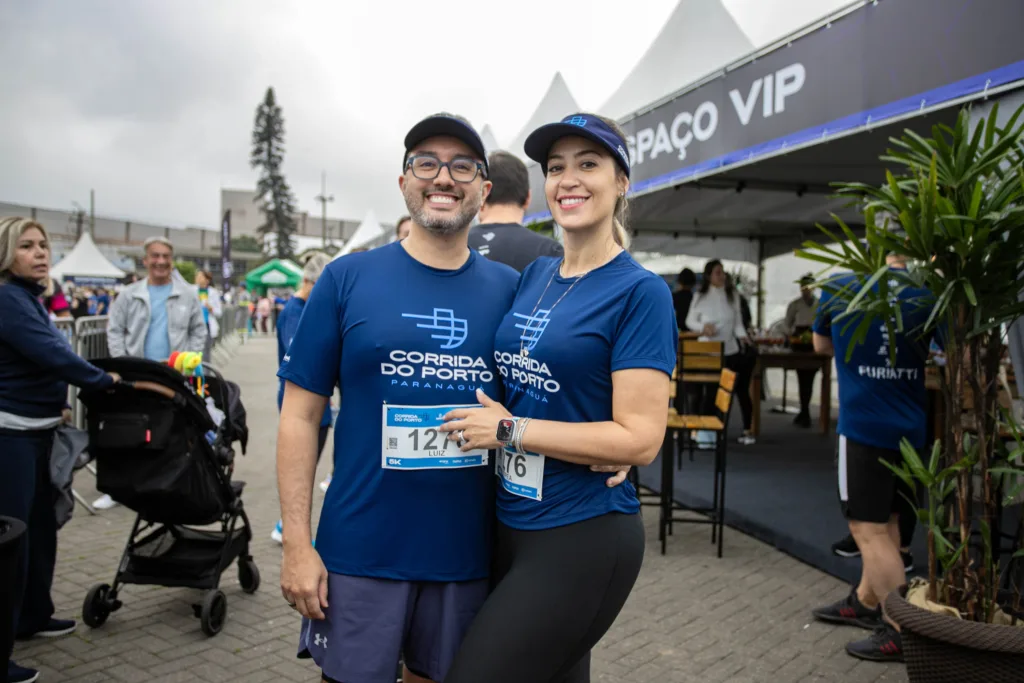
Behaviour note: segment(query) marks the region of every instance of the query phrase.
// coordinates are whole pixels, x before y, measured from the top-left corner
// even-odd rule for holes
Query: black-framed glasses
[[[439,175],[442,168],[447,168],[450,176],[455,181],[461,183],[469,183],[474,181],[478,174],[483,174],[483,164],[477,160],[469,157],[456,157],[447,162],[442,162],[434,155],[415,155],[408,158],[406,162],[406,170],[411,170],[414,176],[421,180],[435,180]]]

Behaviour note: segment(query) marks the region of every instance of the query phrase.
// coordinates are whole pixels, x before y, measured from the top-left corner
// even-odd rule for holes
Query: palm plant
[[[918,514],[929,535],[929,598],[957,609],[967,620],[991,621],[1000,578],[989,532],[1000,508],[1001,479],[1020,472],[1019,449],[1006,449],[999,428],[1007,429],[998,404],[998,380],[1006,326],[1024,313],[1020,296],[1024,271],[1024,126],[1020,122],[1024,106],[1004,124],[997,123],[998,106],[971,130],[969,112],[961,111],[954,126],[935,125],[928,138],[909,130],[890,140],[892,147],[881,159],[893,167],[880,187],[857,183],[838,184],[838,194],[859,202],[865,213],[866,237],[863,241],[837,216],[838,232],[819,226],[832,244],[807,241],[797,255],[855,274],[855,283],[841,291],[834,287],[848,325],[855,325],[854,343],[862,343],[872,322],[883,321],[889,332],[891,356],[895,359],[895,333],[942,338],[947,363],[939,374],[947,422],[944,433],[924,459],[905,441],[902,447],[904,461],[896,473],[914,487],[926,489],[928,502]],[[910,287],[928,293],[915,297],[916,305],[931,307],[930,315],[919,329],[906,329],[896,296]],[[908,270],[890,270],[885,263],[888,253],[900,256],[910,264]],[[970,541],[979,530],[982,541],[980,549]],[[826,276],[819,285],[828,288],[835,278]]]

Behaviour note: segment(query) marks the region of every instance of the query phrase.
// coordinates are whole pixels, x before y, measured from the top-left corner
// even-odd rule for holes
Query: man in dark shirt
[[[677,328],[681,329],[685,329],[685,321],[691,304],[693,299],[693,288],[696,284],[696,277],[695,272],[688,268],[684,268],[679,274],[677,280],[679,289],[673,293],[673,300],[676,316],[677,324]]]
[[[522,222],[531,200],[528,172],[523,162],[509,152],[497,151],[488,157],[489,177],[492,187],[479,212],[479,224],[471,228],[468,237],[468,245],[489,259],[503,263],[521,272],[538,257],[545,256],[562,257],[563,247],[554,240],[534,232],[523,226]]]

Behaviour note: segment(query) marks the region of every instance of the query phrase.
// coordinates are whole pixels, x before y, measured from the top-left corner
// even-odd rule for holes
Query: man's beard
[[[430,213],[427,207],[427,192],[419,191],[408,186],[402,191],[410,215],[416,224],[434,235],[443,236],[453,235],[467,228],[479,211],[481,204],[478,196],[474,197],[462,192],[459,198],[461,208],[457,213],[438,216]],[[454,188],[442,190],[456,195]],[[430,192],[441,191],[441,188],[431,188]]]

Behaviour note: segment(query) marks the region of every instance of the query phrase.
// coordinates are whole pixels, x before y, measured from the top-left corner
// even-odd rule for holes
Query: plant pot
[[[927,611],[905,601],[905,587],[888,595],[884,605],[886,614],[900,626],[907,670],[910,683],[1020,683],[1024,677],[1024,628],[971,622]]]

